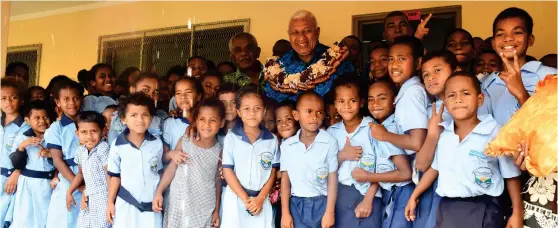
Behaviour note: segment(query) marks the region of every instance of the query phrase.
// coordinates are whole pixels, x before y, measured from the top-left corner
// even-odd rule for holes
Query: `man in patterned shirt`
[[[224,76],[224,81],[238,86],[244,86],[251,83],[258,84],[262,89],[264,84],[263,65],[258,60],[261,50],[256,39],[251,33],[241,32],[232,37],[229,43],[230,58],[237,68],[237,71]]]

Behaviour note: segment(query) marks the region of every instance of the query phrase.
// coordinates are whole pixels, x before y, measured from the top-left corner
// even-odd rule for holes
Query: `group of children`
[[[326,99],[311,90],[300,94],[295,104],[288,101],[277,104],[262,94],[259,85],[251,84],[241,87],[224,83],[219,73],[205,71],[201,57],[195,72],[169,71],[164,85],[156,74],[129,70],[125,92],[115,93],[115,73],[109,65],[97,64],[88,73],[84,86],[91,94],[83,97],[84,88],[77,82],[61,75],[47,90],[29,89],[29,96],[16,79],[8,77],[1,81],[2,120],[0,220],[5,227],[272,227],[294,228],[305,227],[523,227],[523,204],[519,176],[521,172],[513,156],[493,157],[484,155],[484,149],[500,128],[533,92],[534,85],[548,73],[556,73],[556,69],[542,66],[540,62],[526,62],[526,50],[533,43],[532,18],[522,9],[510,8],[500,13],[493,24],[495,52],[474,53],[472,35],[460,28],[446,37],[446,50],[425,53],[421,41],[414,37],[402,36],[394,39],[390,46],[380,45],[372,50],[370,67],[371,83],[365,88],[358,74],[348,73],[336,79]],[[167,90],[169,110],[161,110],[162,90]],[[57,108],[53,110],[43,102],[51,96]],[[506,188],[507,197],[501,197]],[[506,198],[512,203],[506,206]]]

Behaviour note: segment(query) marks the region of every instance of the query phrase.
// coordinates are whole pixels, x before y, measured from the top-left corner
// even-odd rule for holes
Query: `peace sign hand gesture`
[[[428,121],[428,134],[435,136],[439,136],[440,135],[443,127],[438,125],[443,121],[442,115],[444,110],[444,106],[443,102],[438,113],[436,107],[435,102],[433,102],[432,105],[432,116]]]
[[[514,50],[513,59],[514,57],[513,64],[506,58],[502,52],[500,52],[500,57],[501,57],[505,67],[504,71],[500,72],[499,76],[505,83],[510,93],[518,100],[521,105],[528,99],[529,95],[523,84],[521,74],[521,67],[518,62],[518,58],[516,50]]]
[[[431,18],[432,16],[431,12],[424,20],[422,19],[421,18],[421,23],[419,24],[415,33],[415,37],[421,40],[429,33],[429,28],[426,28],[426,25]]]

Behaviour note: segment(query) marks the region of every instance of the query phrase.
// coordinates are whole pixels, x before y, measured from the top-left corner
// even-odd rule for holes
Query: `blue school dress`
[[[261,189],[271,176],[272,169],[279,166],[277,138],[272,133],[260,125],[261,133],[257,140],[252,145],[244,132],[242,121],[237,121],[235,127],[226,135],[224,144],[223,155],[223,169],[227,168],[233,170],[240,183],[250,197],[257,197]],[[221,228],[234,228],[253,227],[270,228],[274,225],[272,208],[268,196],[264,201],[262,211],[258,214],[254,216],[248,213],[244,203],[232,190],[229,185],[226,187],[222,202],[224,207]]]
[[[382,228],[388,228],[413,227],[413,223],[406,220],[404,216],[404,210],[415,186],[411,180],[397,183],[385,182],[379,182],[382,193],[382,200],[384,208],[382,218]],[[393,156],[403,155],[406,156],[405,151],[388,142],[383,141],[373,140],[374,150],[377,156],[376,169],[376,173],[386,173],[397,169],[392,160]],[[395,116],[391,115],[381,123],[390,133],[399,133],[398,125],[395,121]]]
[[[440,124],[444,129],[438,142],[435,156],[431,167],[439,172],[436,193],[442,197],[438,209],[436,217],[436,227],[454,227],[458,228],[481,227],[502,227],[504,219],[498,198],[503,193],[505,184],[504,178],[513,178],[518,176],[522,173],[514,163],[513,158],[508,156],[492,157],[484,154],[485,147],[498,133],[500,127],[490,115],[478,116],[481,121],[460,143],[459,137],[454,131],[454,120],[447,121]]]
[[[76,125],[70,118],[65,115],[62,115],[61,119],[51,124],[44,134],[44,139],[47,144],[47,149],[56,149],[62,151],[62,158],[66,164],[74,174],[78,174],[78,167],[74,160],[79,146],[79,140],[76,134]],[[71,207],[71,211],[69,213],[66,207],[66,193],[71,183],[59,173],[58,177],[60,181],[52,193],[48,211],[47,228],[73,228],[77,226],[77,220],[79,213],[81,198],[81,192],[77,191],[77,190],[73,192],[73,196],[77,205]]]
[[[164,121],[162,129],[163,135],[162,139],[163,145],[171,150],[174,150],[178,144],[180,140],[185,134],[187,127],[190,126],[190,122],[186,118],[182,117],[177,117],[175,118],[171,117],[167,117]]]
[[[139,148],[129,141],[126,137],[129,133],[129,129],[125,129],[111,145],[108,163],[108,175],[120,178],[121,182],[115,204],[115,214],[113,227],[118,228],[138,227],[147,228],[158,228],[162,227],[162,214],[153,212],[152,207],[152,201],[158,184],[160,180],[159,172],[163,169],[162,162],[163,145],[161,140],[150,133],[146,131],[144,140]]]
[[[335,124],[328,128],[327,132],[335,138],[338,143],[338,150],[341,151],[345,145],[347,136],[349,138],[352,146],[361,146],[363,151],[362,156],[359,161],[344,161],[339,168],[338,175],[339,175],[338,194],[336,205],[335,219],[337,227],[379,227],[381,223],[382,213],[382,205],[381,200],[382,194],[380,190],[376,192],[374,197],[372,211],[369,217],[365,218],[357,218],[354,211],[358,205],[364,198],[371,184],[371,182],[361,183],[352,178],[352,171],[356,168],[361,168],[370,173],[374,173],[376,169],[376,155],[373,149],[372,139],[370,133],[369,123],[375,122],[371,117],[364,117],[359,125],[352,133],[348,133],[345,128],[344,121]]]
[[[93,94],[84,97],[83,106],[83,111],[94,111],[98,113],[102,113],[108,105],[116,105],[117,103],[114,99],[108,96],[105,96],[101,94]]]
[[[101,142],[90,151],[89,152],[85,145],[81,145],[78,149],[75,161],[81,169],[86,188],[84,193],[88,198],[87,209],[80,211],[78,219],[78,228],[88,228],[93,227],[106,228],[111,227],[106,218],[106,214],[108,198],[108,191],[107,176],[104,168],[107,164],[109,153],[109,144],[101,140]]]
[[[312,144],[307,148],[300,140],[301,129],[293,136],[285,140],[281,145],[281,172],[287,172],[289,176],[291,186],[290,211],[293,221],[294,227],[309,228],[321,228],[321,221],[327,207],[328,175],[337,171],[338,165],[338,158],[337,160],[338,149],[337,140],[325,131],[320,129]]]
[[[14,194],[9,195],[5,193],[4,188],[5,185],[9,176],[13,173],[14,169],[9,156],[10,153],[14,144],[14,141],[17,135],[29,129],[29,125],[24,122],[23,116],[19,116],[10,123],[5,123],[5,116],[3,112],[1,117],[0,136],[1,143],[0,148],[0,186],[2,191],[0,191],[0,225],[5,224],[10,224],[12,220],[13,214],[13,210]]]
[[[40,156],[41,147],[33,145],[29,145],[22,151],[17,151],[20,144],[24,141],[31,137],[36,137],[35,132],[30,127],[28,130],[18,135],[14,141],[14,146],[11,153],[26,153],[27,156],[22,158],[26,161],[25,167],[21,172],[18,182],[14,205],[13,221],[10,228],[42,228],[46,226],[48,211],[52,190],[49,183],[54,176],[54,166],[51,159]],[[43,139],[41,146],[46,149],[46,143]]]

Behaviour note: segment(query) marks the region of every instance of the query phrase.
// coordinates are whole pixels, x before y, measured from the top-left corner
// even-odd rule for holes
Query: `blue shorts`
[[[299,228],[321,228],[321,221],[326,209],[327,203],[327,196],[307,197],[301,197],[291,196],[289,205],[290,211],[293,221],[294,227]]]
[[[415,227],[434,228],[436,224],[436,215],[439,202],[441,198],[435,191],[437,189],[438,181],[437,178],[432,185],[420,196],[418,206],[417,204],[416,213],[417,217],[413,224]]]
[[[504,217],[497,197],[483,195],[481,196],[466,198],[452,198],[442,197],[438,207],[437,216],[436,227],[468,228],[474,227],[483,228],[503,227]]]
[[[377,197],[373,200],[372,211],[369,217],[365,218],[357,218],[355,215],[355,210],[359,203],[363,200],[364,196],[353,186],[347,186],[342,184],[338,184],[338,195],[336,204],[335,221],[337,227],[365,228],[372,227],[379,227],[381,223],[382,214],[383,210],[382,203],[382,198]]]
[[[385,206],[385,208],[382,219],[382,228],[412,228],[414,223],[406,221],[405,214],[405,208],[410,197],[415,187],[414,183],[410,183],[404,186],[394,186],[392,189],[394,190],[386,190],[382,189],[383,195],[382,200]]]

